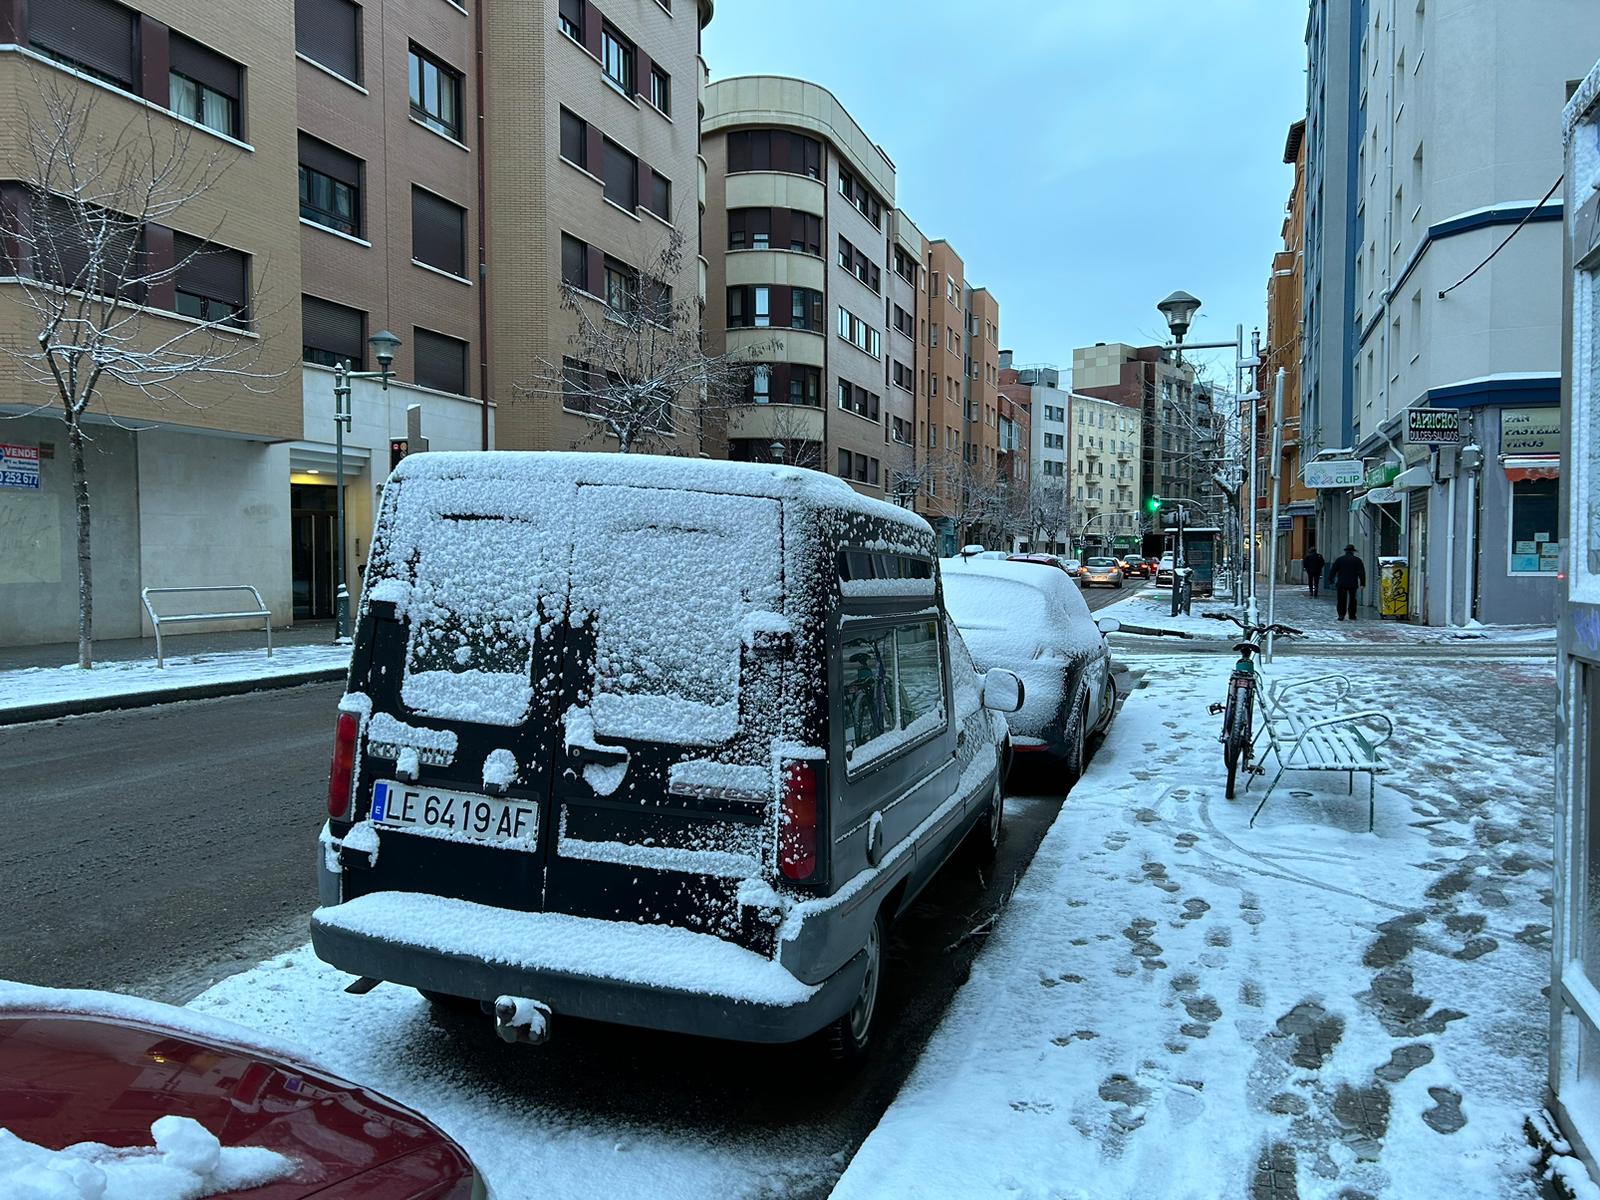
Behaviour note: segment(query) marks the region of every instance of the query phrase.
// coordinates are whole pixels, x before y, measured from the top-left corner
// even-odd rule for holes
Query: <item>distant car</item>
[[[1022,707],[1007,715],[1015,755],[1047,755],[1059,765],[1069,786],[1083,770],[1087,740],[1110,726],[1117,695],[1104,634],[1119,626],[1113,618],[1095,622],[1079,590],[1060,574],[1025,563],[948,559],[940,561],[945,607],[959,629],[978,671],[1001,667],[1015,673],[1025,683]]]
[[[1130,555],[1122,560],[1122,567],[1125,577],[1132,577],[1136,575],[1142,578],[1148,578],[1151,572],[1151,566],[1148,560],[1138,555]]]
[[[1063,559],[1057,556],[1041,553],[1011,554],[1006,561],[1017,562],[1023,562],[1052,567],[1072,575]]]
[[[1119,588],[1123,587],[1123,574],[1115,558],[1108,557],[1091,557],[1085,561],[1081,581],[1085,587],[1098,584]]]
[[[1159,560],[1155,580],[1157,586],[1171,586],[1173,579],[1174,560],[1172,555],[1164,555]]]
[[[167,1117],[190,1118],[220,1143],[221,1165],[203,1169],[229,1175],[229,1153],[270,1151],[291,1161],[293,1169],[254,1189],[231,1185],[205,1195],[271,1200],[359,1196],[366,1200],[483,1200],[487,1189],[463,1149],[426,1119],[371,1090],[252,1043],[249,1032],[217,1018],[122,995],[0,984],[0,1127],[47,1153],[78,1145],[73,1157],[90,1161],[109,1175],[136,1171],[147,1156],[159,1163],[152,1127]],[[108,1187],[107,1195],[151,1195],[125,1175],[123,1188]],[[6,1167],[0,1163],[0,1193],[9,1196]],[[53,1180],[57,1171],[41,1168]]]
[[[1060,560],[1068,575],[1075,579],[1080,579],[1082,572],[1082,564],[1075,559],[1063,557]]]

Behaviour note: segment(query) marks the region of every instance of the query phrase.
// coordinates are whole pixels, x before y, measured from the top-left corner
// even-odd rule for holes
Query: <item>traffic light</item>
[[[1160,511],[1162,500],[1158,495],[1152,495],[1146,499],[1145,504],[1146,511],[1149,515],[1154,516]]]

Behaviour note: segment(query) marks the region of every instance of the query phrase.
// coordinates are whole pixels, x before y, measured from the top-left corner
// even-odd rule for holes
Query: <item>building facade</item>
[[[1600,190],[1593,185],[1600,176],[1600,62],[1574,90],[1564,112],[1566,232],[1563,269],[1563,468],[1560,491],[1560,522],[1565,580],[1558,602],[1560,693],[1556,773],[1550,1048],[1548,1077],[1550,1108],[1564,1136],[1600,1183],[1600,1109],[1593,1101],[1600,1089],[1600,509],[1594,501],[1600,486]]]
[[[717,81],[707,87],[703,151],[708,166],[706,236],[709,266],[705,317],[707,343],[713,353],[737,353],[756,363],[749,396],[728,415],[728,456],[745,461],[783,460],[835,473],[868,495],[893,498],[893,472],[904,469],[912,408],[897,392],[884,402],[894,364],[913,371],[902,340],[899,359],[889,338],[885,287],[896,290],[891,242],[904,253],[895,234],[894,165],[825,87],[799,80],[758,75]]]
[[[1003,400],[1027,414],[1027,463],[1030,503],[1027,539],[1029,548],[1057,554],[1068,554],[1076,523],[1068,480],[1069,452],[1067,448],[1069,392],[1062,387],[1059,369],[1042,365],[1015,367],[1011,350],[1001,350],[999,358],[999,390]]]
[[[1135,550],[1139,547],[1142,518],[1140,488],[1140,459],[1144,443],[1142,415],[1126,404],[1074,390],[1069,396],[1067,450],[1069,457],[1068,483],[1079,518],[1076,543],[1086,551]]]

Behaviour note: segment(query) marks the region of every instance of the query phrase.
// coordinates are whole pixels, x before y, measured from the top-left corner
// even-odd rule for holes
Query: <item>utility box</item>
[[[1379,561],[1379,617],[1404,621],[1409,619],[1409,585],[1408,560],[1404,557],[1381,557]]]

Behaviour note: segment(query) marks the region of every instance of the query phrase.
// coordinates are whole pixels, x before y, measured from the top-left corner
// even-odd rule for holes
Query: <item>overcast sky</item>
[[[1069,367],[1072,348],[1101,340],[1147,344],[1166,331],[1154,304],[1174,289],[1188,290],[1205,302],[1190,340],[1231,340],[1236,323],[1265,324],[1265,286],[1293,175],[1281,160],[1287,128],[1305,109],[1305,0],[772,0],[719,0],[703,44],[712,79],[763,73],[797,76],[826,85],[897,166],[897,200],[929,238],[947,238],[966,262],[971,284],[991,287],[1001,304],[1003,345],[1022,363],[1050,362]]]

